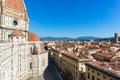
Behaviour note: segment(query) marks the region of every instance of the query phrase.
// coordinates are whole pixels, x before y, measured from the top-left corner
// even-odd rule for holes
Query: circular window
[[[13,25],[16,26],[18,25],[18,22],[17,21],[13,21]]]

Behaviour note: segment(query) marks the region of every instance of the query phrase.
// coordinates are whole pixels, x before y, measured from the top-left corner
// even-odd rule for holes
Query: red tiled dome
[[[21,12],[25,12],[25,9],[24,4],[22,0],[5,0],[5,5],[10,8]],[[2,0],[0,0],[0,1],[1,1]]]
[[[2,0],[0,0],[0,5],[2,2]]]
[[[24,35],[21,31],[17,30],[15,30],[8,36],[24,36]]]
[[[28,40],[29,42],[36,41],[40,41],[40,39],[35,33],[29,32],[28,35]]]

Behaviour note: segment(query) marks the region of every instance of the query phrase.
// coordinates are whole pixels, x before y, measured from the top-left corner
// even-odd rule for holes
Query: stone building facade
[[[78,54],[70,53],[63,53],[57,50],[53,50],[55,49],[51,50],[52,53],[53,51],[53,55],[52,56],[55,63],[64,73],[65,75],[65,79],[68,80],[85,80],[85,76],[86,68],[85,63],[90,62],[93,60],[88,58],[83,58],[81,54],[81,56],[76,55]]]
[[[28,27],[29,20],[28,17],[25,5],[23,1],[24,0],[0,0],[0,80],[25,80],[33,76],[37,76],[43,74],[43,73],[46,68],[48,64],[48,54],[43,48],[41,45],[42,45],[42,43],[37,35],[33,33],[29,32]]]
[[[106,63],[108,64],[98,61],[94,61],[96,62],[91,62],[86,64],[86,80],[120,80],[120,63],[116,63],[112,62],[113,63]],[[117,61],[117,58],[114,60]],[[119,59],[120,61],[120,58],[118,58]]]

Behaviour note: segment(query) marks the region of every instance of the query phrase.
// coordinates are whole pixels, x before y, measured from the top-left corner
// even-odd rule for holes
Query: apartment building
[[[120,80],[120,63],[113,63],[115,62],[109,63],[105,63],[97,61],[89,63],[86,64],[86,80]]]
[[[60,51],[54,50],[53,51],[53,58],[56,64],[65,74],[67,80],[84,80],[85,78],[85,69],[86,71],[85,64],[86,62],[90,62],[93,60],[91,59],[90,59],[86,56],[82,55],[78,55],[75,53],[70,53],[72,54],[68,53],[61,53]]]

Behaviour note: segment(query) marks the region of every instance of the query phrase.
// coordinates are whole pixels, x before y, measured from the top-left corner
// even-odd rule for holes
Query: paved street
[[[56,67],[51,59],[49,59],[49,65],[45,73],[45,75],[44,75],[46,80],[63,80],[61,79],[60,78],[60,77],[58,73],[58,71]]]
[[[60,75],[57,73],[59,73],[56,66],[54,64],[52,60],[50,58],[49,60],[49,64],[43,75],[40,76],[35,78],[29,79],[32,80],[62,80]]]

